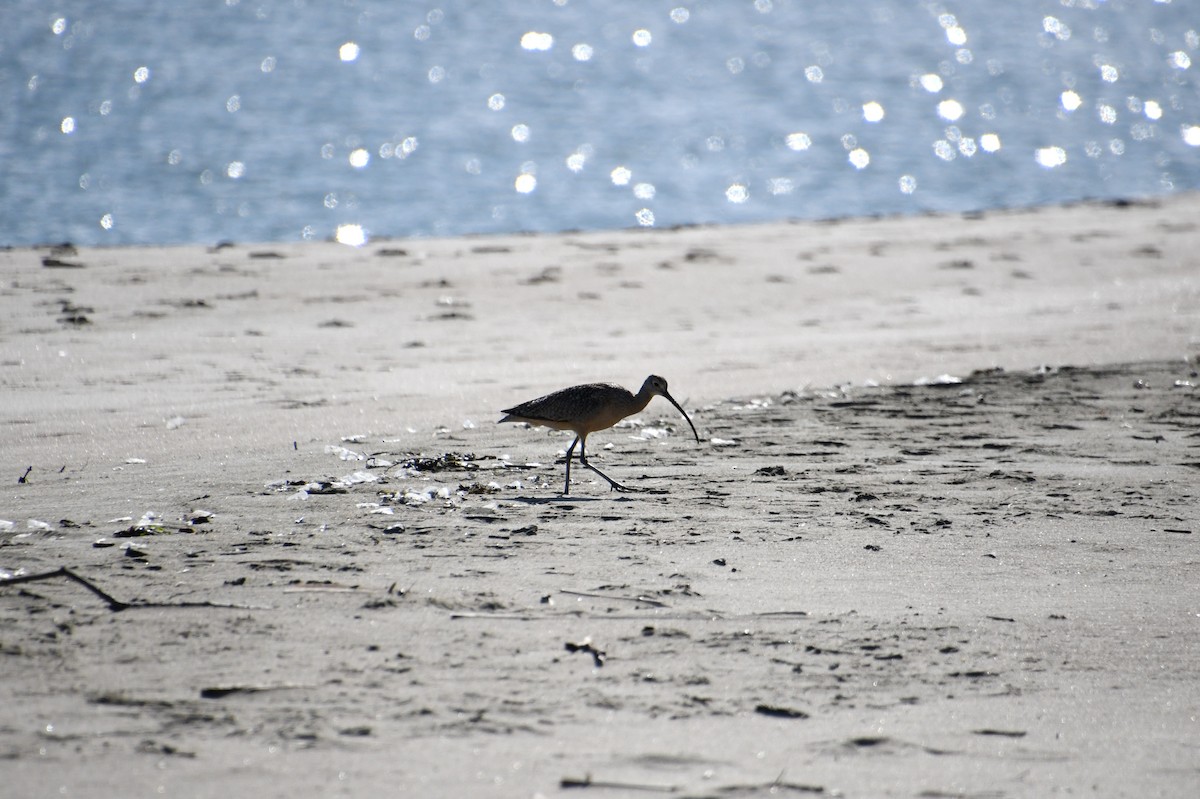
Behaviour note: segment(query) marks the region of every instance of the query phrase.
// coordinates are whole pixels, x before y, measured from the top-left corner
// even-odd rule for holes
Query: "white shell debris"
[[[912,385],[918,386],[933,385],[947,385],[958,384],[963,382],[962,378],[947,374],[943,374],[935,377],[923,377],[917,378]]]
[[[332,482],[333,486],[342,488],[357,484],[377,482],[379,478],[374,474],[360,470],[344,476],[338,480]]]
[[[346,461],[355,460],[359,461],[367,459],[365,455],[350,449],[336,445],[326,445],[324,450],[325,454],[331,454],[336,455],[340,459]]]

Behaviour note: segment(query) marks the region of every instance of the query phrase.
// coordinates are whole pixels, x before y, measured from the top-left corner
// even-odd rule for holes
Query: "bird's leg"
[[[580,438],[578,435],[566,452],[565,463],[566,461],[566,477],[564,487],[563,496],[567,496],[569,493],[570,471],[570,464],[571,456],[576,444],[580,442]]]
[[[598,474],[608,482],[610,486],[610,490],[614,490],[623,492],[627,492],[637,490],[622,485],[610,478],[597,468],[589,463],[586,458],[585,451],[585,443],[581,439],[580,444],[580,454],[579,458],[582,465]]]

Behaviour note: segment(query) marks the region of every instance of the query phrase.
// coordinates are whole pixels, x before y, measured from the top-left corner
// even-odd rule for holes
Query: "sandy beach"
[[[433,240],[94,249],[65,246],[0,250],[0,579],[72,574],[0,585],[0,756],[4,796],[814,796],[879,797],[1196,796],[1200,778],[1200,195],[944,216]],[[618,494],[585,469],[572,469],[572,494],[560,496],[568,434],[496,423],[500,409],[570,384],[610,380],[635,389],[649,373],[662,374],[697,426],[701,444],[666,400],[588,441],[591,460],[640,492]]]

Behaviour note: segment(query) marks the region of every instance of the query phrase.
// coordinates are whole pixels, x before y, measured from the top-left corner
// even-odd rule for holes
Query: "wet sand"
[[[0,764],[12,796],[459,795],[899,796],[1191,795],[1200,785],[1200,502],[1200,399],[1200,196],[1141,203],[1098,204],[974,215],[470,239],[374,242],[359,250],[319,243],[147,249],[46,248],[0,251],[0,466],[0,571],[26,577],[67,567],[120,605],[63,576],[0,587]],[[666,401],[589,440],[589,457],[610,476],[643,491],[618,495],[585,469],[573,469],[572,495],[560,497],[567,434],[496,424],[498,409],[572,383],[611,379],[635,389],[648,372],[663,374],[701,432],[701,445]]]

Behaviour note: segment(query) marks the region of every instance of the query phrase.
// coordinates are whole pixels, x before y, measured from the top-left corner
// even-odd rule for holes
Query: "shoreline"
[[[628,225],[623,227],[586,228],[576,227],[557,230],[515,230],[470,232],[458,234],[370,235],[365,247],[404,242],[437,241],[470,241],[480,239],[535,237],[554,238],[609,233],[632,234],[676,233],[709,228],[733,229],[787,225],[816,225],[852,222],[937,218],[964,219],[977,218],[996,213],[1034,213],[1085,206],[1125,208],[1152,208],[1181,197],[1185,198],[1200,192],[1196,190],[1155,194],[1151,193],[1109,197],[1091,196],[1043,204],[996,205],[971,209],[947,210],[925,209],[857,215],[853,214],[808,217],[788,216],[774,219],[728,222],[696,222],[659,226]],[[211,252],[230,247],[266,247],[306,244],[337,244],[333,235],[318,239],[229,239],[153,242],[81,243],[66,237],[53,241],[0,243],[0,251],[33,250],[68,248],[101,251],[119,249],[175,249],[202,248]],[[357,249],[355,245],[342,245]]]
[[[1154,194],[1131,194],[1127,197],[1087,197],[1043,205],[996,205],[985,208],[961,211],[925,210],[874,214],[863,216],[846,215],[813,217],[791,216],[765,221],[737,222],[692,222],[663,227],[628,226],[621,228],[568,228],[561,230],[507,230],[503,232],[465,233],[461,235],[372,236],[363,246],[341,245],[332,237],[321,239],[286,239],[194,241],[159,242],[155,244],[116,244],[84,245],[67,239],[21,244],[0,244],[0,252],[32,251],[69,249],[101,252],[113,250],[190,250],[196,248],[213,253],[232,247],[252,248],[256,250],[307,245],[338,245],[353,250],[369,250],[373,247],[429,241],[470,241],[496,239],[561,238],[610,234],[647,235],[688,233],[696,230],[818,226],[859,222],[900,222],[908,220],[978,220],[995,214],[1038,214],[1042,212],[1080,208],[1157,209],[1176,200],[1194,197],[1200,190]]]

